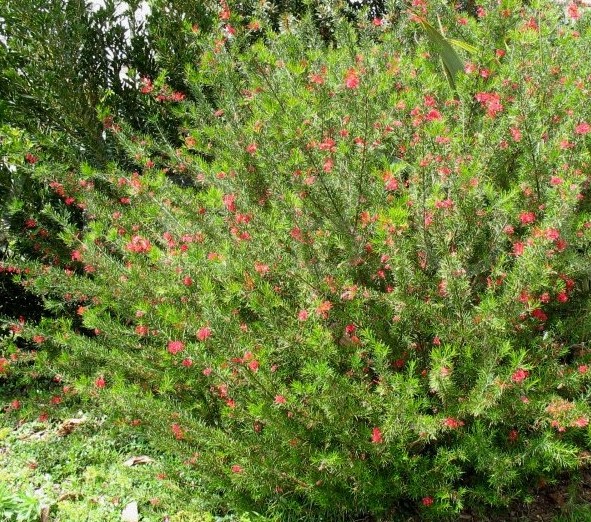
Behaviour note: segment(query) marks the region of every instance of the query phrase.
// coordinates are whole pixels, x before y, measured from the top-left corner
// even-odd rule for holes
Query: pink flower
[[[301,310],[298,315],[298,320],[303,322],[307,320],[309,316],[309,313],[305,310]]]
[[[198,340],[201,341],[206,341],[212,334],[211,328],[207,327],[203,327],[198,330],[196,335]]]
[[[504,108],[500,101],[500,95],[494,93],[480,92],[475,95],[475,99],[483,105],[487,110],[487,115],[493,119],[498,113],[503,111]]]
[[[524,212],[520,213],[519,218],[521,222],[523,225],[530,224],[534,222],[536,217],[534,213],[532,212]]]
[[[227,194],[223,196],[223,203],[226,209],[230,212],[234,212],[236,211],[236,207],[235,203],[236,197],[234,194]]]
[[[515,128],[511,128],[510,131],[512,137],[515,142],[520,142],[522,138],[521,131],[517,128],[513,127]]]
[[[145,77],[141,79],[142,86],[139,91],[143,94],[147,94],[151,93],[153,89],[153,85],[151,79]]]
[[[581,123],[575,127],[575,133],[583,135],[588,134],[591,130],[591,125],[588,123],[584,122],[582,123]]]
[[[284,396],[280,395],[276,395],[274,401],[275,404],[285,404],[286,402],[286,400]]]
[[[545,230],[544,234],[547,240],[556,241],[560,236],[560,232],[556,229],[552,228],[548,228],[550,229]]]
[[[239,465],[234,465],[231,467],[231,471],[234,473],[241,473],[243,472],[243,468]]]
[[[574,427],[578,427],[582,428],[586,427],[589,423],[589,420],[585,417],[580,417],[573,421],[571,425]]]
[[[256,153],[257,149],[257,145],[256,143],[252,143],[248,145],[245,150],[250,154],[253,155]]]
[[[570,18],[574,20],[578,20],[579,19],[581,15],[579,10],[577,4],[573,2],[571,2],[568,6],[567,11],[569,18]]]
[[[513,245],[513,254],[516,256],[520,256],[523,254],[525,245],[521,242],[515,242]]]
[[[374,427],[372,430],[371,442],[375,444],[382,443],[384,442],[381,430],[377,427]]]
[[[95,386],[100,389],[102,389],[105,387],[106,383],[106,382],[103,376],[99,376],[95,381]]]
[[[322,85],[325,81],[323,76],[317,73],[313,73],[309,75],[309,82],[317,85]]]
[[[126,245],[127,250],[131,252],[138,253],[146,253],[151,250],[151,246],[150,241],[137,235],[132,238],[131,242]]]
[[[254,267],[256,272],[262,275],[264,275],[268,273],[270,269],[268,265],[259,262],[255,262]]]
[[[258,371],[260,364],[257,360],[253,360],[249,362],[248,366],[250,370],[256,373]]]
[[[143,336],[148,335],[149,331],[149,327],[145,325],[137,325],[135,329],[135,333],[138,335]]]
[[[360,81],[359,77],[356,70],[354,68],[350,68],[347,72],[345,78],[345,86],[349,89],[356,89],[359,87]]]
[[[519,383],[523,381],[528,377],[529,373],[528,371],[521,368],[517,370],[512,374],[511,379],[514,383]]]
[[[427,114],[426,116],[426,120],[429,121],[435,121],[440,120],[442,119],[442,115],[439,111],[435,109],[431,109]]]
[[[550,184],[553,186],[561,185],[563,183],[563,179],[557,176],[551,176],[550,180]]]
[[[169,341],[168,346],[168,351],[172,354],[174,355],[182,351],[185,347],[184,343],[180,341]]]
[[[203,369],[202,373],[203,373],[204,376],[208,376],[211,375],[212,371],[212,368],[208,368],[210,367]]]
[[[394,191],[398,190],[399,186],[398,180],[394,177],[394,175],[389,172],[386,172],[383,177],[385,184],[385,190],[390,191]]]

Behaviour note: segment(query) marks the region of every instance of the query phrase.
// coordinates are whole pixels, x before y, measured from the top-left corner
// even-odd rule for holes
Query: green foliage
[[[46,407],[57,399],[97,403],[114,421],[134,424],[152,446],[183,461],[177,478],[217,514],[253,512],[283,520],[335,520],[366,516],[388,520],[409,506],[425,520],[454,515],[467,506],[503,506],[529,494],[528,483],[580,468],[589,449],[589,292],[591,222],[588,179],[591,119],[585,80],[591,73],[589,14],[577,21],[576,32],[561,23],[556,6],[520,6],[487,2],[476,18],[443,5],[426,3],[420,16],[369,24],[331,12],[334,46],[308,36],[318,29],[313,9],[277,28],[262,15],[259,27],[232,6],[221,5],[207,32],[187,27],[183,53],[195,50],[195,59],[184,64],[187,97],[162,73],[143,87],[146,106],[157,106],[180,123],[172,140],[169,131],[140,133],[124,119],[112,121],[109,139],[128,155],[127,161],[67,167],[49,153],[29,168],[31,179],[55,193],[40,215],[53,224],[61,254],[53,264],[43,257],[14,258],[1,266],[43,301],[52,320],[6,322],[4,378],[29,370],[30,381],[58,374],[68,391],[36,398]],[[474,52],[462,59],[454,49],[454,90],[440,73],[424,24]],[[82,219],[66,210],[75,202]]]
[[[16,494],[11,493],[6,486],[0,483],[0,511],[5,521],[26,522],[31,522],[38,519],[39,515],[39,503],[36,497],[22,493]]]

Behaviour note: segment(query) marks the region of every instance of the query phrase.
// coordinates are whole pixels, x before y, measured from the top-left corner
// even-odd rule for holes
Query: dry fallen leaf
[[[69,434],[80,425],[86,421],[86,418],[82,417],[83,418],[76,418],[68,419],[62,422],[57,431],[58,436],[64,436]]]
[[[49,522],[50,518],[49,519],[50,511],[50,506],[45,505],[41,507],[40,512],[40,522]]]
[[[77,500],[82,496],[78,493],[72,492],[66,492],[62,494],[57,498],[58,503],[59,502],[60,502],[68,500]]]
[[[121,522],[139,522],[138,506],[136,501],[133,501],[125,507],[122,513],[121,518]]]
[[[149,464],[154,462],[154,460],[148,456],[134,456],[124,462],[123,465],[129,467],[142,464]]]

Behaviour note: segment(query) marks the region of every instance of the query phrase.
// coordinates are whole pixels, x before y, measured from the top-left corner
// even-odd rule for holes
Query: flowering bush
[[[355,32],[347,21],[337,20],[335,49],[314,40],[310,18],[247,46],[252,30],[246,23],[228,29],[232,14],[224,12],[211,35],[193,34],[201,62],[186,68],[191,100],[180,94],[165,101],[181,122],[179,145],[131,133],[123,121],[110,128],[136,166],[128,171],[113,164],[101,172],[86,165],[74,173],[44,157],[30,167],[35,177],[84,211],[83,231],[61,218],[60,238],[70,249],[70,259],[55,266],[40,262],[5,263],[27,289],[42,297],[59,319],[20,324],[14,335],[40,340],[37,367],[58,371],[79,396],[97,401],[115,417],[147,431],[153,443],[186,459],[178,477],[210,501],[214,510],[248,510],[311,519],[363,515],[388,518],[410,500],[426,519],[456,513],[465,505],[502,505],[526,495],[529,482],[582,466],[589,448],[589,289],[591,224],[589,186],[591,50],[584,40],[591,36],[587,13],[565,23],[562,11],[548,4],[537,9],[509,1],[485,3],[474,17],[423,2],[391,32],[386,19]],[[475,47],[451,85],[442,73],[433,42],[422,38],[421,21],[439,14],[446,35]],[[418,48],[403,38],[418,34]],[[9,374],[12,362],[6,360],[0,371]],[[146,97],[168,91],[149,88]]]

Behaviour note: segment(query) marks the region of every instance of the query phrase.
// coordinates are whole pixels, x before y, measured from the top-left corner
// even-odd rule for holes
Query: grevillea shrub
[[[412,505],[426,518],[456,513],[465,505],[500,506],[527,496],[529,485],[584,466],[589,454],[589,289],[591,224],[589,182],[591,57],[589,15],[571,8],[568,16],[548,3],[530,8],[511,1],[482,5],[477,18],[422,3],[391,33],[387,17],[357,33],[343,20],[336,24],[337,47],[324,48],[307,20],[246,46],[252,31],[265,31],[264,24],[229,31],[225,13],[212,35],[193,34],[201,62],[186,67],[193,102],[162,87],[151,92],[183,122],[178,146],[130,133],[122,120],[111,127],[137,169],[68,169],[43,156],[29,169],[64,201],[84,209],[84,230],[70,224],[65,213],[45,211],[61,225],[60,239],[70,247],[70,260],[60,265],[15,260],[2,266],[42,299],[57,319],[15,324],[14,336],[38,341],[35,372],[60,374],[68,393],[99,404],[117,421],[132,423],[158,447],[183,459],[178,477],[219,511],[252,510],[281,517],[316,520],[367,515],[391,520],[402,506]],[[418,23],[420,15],[437,27],[437,13],[447,35],[474,46],[452,89]],[[10,343],[13,355],[0,368],[8,376],[19,363],[19,351]]]

